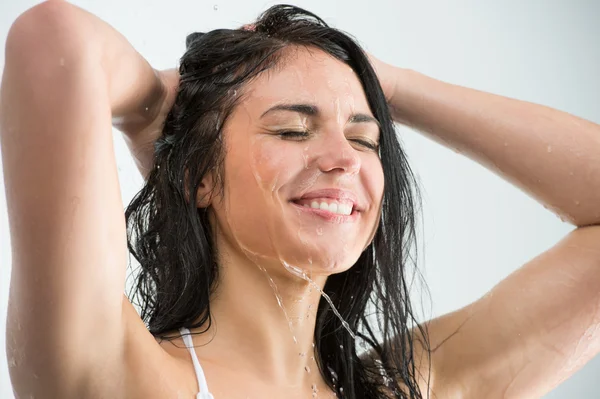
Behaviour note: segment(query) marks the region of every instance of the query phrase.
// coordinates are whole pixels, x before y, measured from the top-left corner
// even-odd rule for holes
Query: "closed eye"
[[[295,131],[287,130],[285,131],[278,131],[277,135],[283,138],[294,139],[298,140],[298,141],[309,137],[311,133],[308,131]],[[363,139],[349,139],[349,140],[358,144],[370,150],[377,151],[379,147],[379,145]]]
[[[310,133],[307,131],[278,131],[277,133],[280,137],[285,138],[305,138],[309,137]]]
[[[375,144],[369,141],[360,139],[351,139],[351,141],[353,141],[369,149],[374,151],[378,150],[379,146],[378,144]]]

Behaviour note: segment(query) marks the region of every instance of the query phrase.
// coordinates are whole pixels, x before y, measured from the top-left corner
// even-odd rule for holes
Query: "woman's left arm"
[[[572,375],[600,352],[600,126],[568,114],[546,107],[444,83],[416,72],[400,69],[371,58],[396,121],[415,128],[434,140],[467,155],[518,186],[577,227],[554,246],[526,263],[497,284],[484,296],[462,308],[427,322],[429,341],[433,350],[430,363],[422,362],[418,368],[425,377],[430,367],[433,383],[432,392],[441,398],[537,398],[543,396]],[[422,393],[426,394],[425,384],[420,382]],[[428,358],[416,355],[416,359]]]
[[[563,220],[579,227],[600,224],[600,125],[548,107],[446,83],[426,76],[417,72],[380,63],[375,65],[379,75],[382,70],[386,76],[382,82],[395,121],[416,129],[428,137],[471,158],[520,188],[554,212]]]

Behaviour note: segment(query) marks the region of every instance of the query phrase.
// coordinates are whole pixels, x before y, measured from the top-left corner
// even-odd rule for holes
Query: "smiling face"
[[[219,252],[224,244],[230,250],[258,254],[263,258],[262,264],[273,271],[286,273],[282,261],[321,276],[345,271],[353,265],[371,240],[378,223],[384,186],[384,176],[378,153],[379,127],[370,110],[360,81],[349,66],[316,49],[293,48],[282,61],[282,65],[259,76],[244,88],[244,97],[223,126],[225,148],[223,195],[212,199],[212,220],[217,226]]]

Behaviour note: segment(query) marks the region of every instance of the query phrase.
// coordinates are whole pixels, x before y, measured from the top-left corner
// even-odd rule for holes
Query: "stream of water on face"
[[[292,322],[284,305],[282,297],[276,284],[271,277],[265,267],[260,264],[260,259],[265,257],[253,251],[248,248],[238,240],[234,233],[234,238],[246,254],[247,258],[257,266],[265,275],[282,311],[290,329],[294,343],[299,344],[295,336]],[[301,278],[309,283],[311,288],[315,288],[328,303],[336,316],[341,322],[345,329],[349,332],[353,339],[357,339],[355,334],[334,305],[330,297],[309,277],[305,271],[284,261],[280,253],[276,250],[277,256],[282,264],[288,272],[297,277]],[[265,190],[265,193],[270,191],[272,199],[279,203],[279,207],[283,209],[284,206],[279,198],[274,198],[277,190],[277,186],[279,179],[279,174],[268,184],[269,190]],[[255,178],[256,183],[260,186],[263,180],[257,171],[256,165],[251,165],[253,174]],[[319,175],[315,175],[306,181],[306,187],[302,186],[302,191],[315,184]],[[318,390],[315,384],[312,384],[313,396],[317,398]],[[305,169],[308,169],[308,158],[305,153],[303,158]],[[271,237],[274,233],[272,227],[267,224],[267,228]],[[235,232],[229,219],[229,213],[227,213],[227,220],[230,226],[232,232]],[[305,366],[305,371],[310,374],[310,370],[309,366]],[[321,228],[316,235],[323,235]],[[302,357],[307,355],[301,352],[298,356]],[[313,341],[312,346],[314,353],[315,344]],[[309,256],[309,262],[312,266],[312,260]],[[315,360],[314,356],[311,356],[311,360]],[[340,387],[340,393],[344,389]],[[255,256],[257,259],[250,259]],[[308,151],[308,146],[304,152]],[[331,374],[335,378],[338,376]],[[336,399],[338,394],[335,394]]]
[[[275,296],[279,307],[280,307],[288,324],[294,343],[297,344],[298,342],[293,330],[292,322],[287,312],[283,303],[283,300],[275,282],[273,280],[264,266],[260,265],[258,258],[264,257],[248,248],[240,241],[235,233],[235,229],[234,229],[229,216],[229,212],[226,211],[226,219],[230,229],[233,235],[235,240],[246,255],[247,259],[253,263],[264,273]],[[253,261],[252,257],[257,258]]]
[[[294,343],[299,344],[295,336],[291,320],[283,303],[282,297],[276,284],[269,274],[265,267],[258,261],[262,256],[249,249],[238,240],[234,232],[234,237],[241,249],[245,252],[248,259],[253,263],[264,273],[275,296],[279,307],[280,307],[288,324]],[[341,322],[345,329],[349,332],[353,339],[356,339],[356,335],[352,330],[349,325],[340,314],[332,302],[331,298],[307,275],[305,271],[298,267],[291,265],[283,260],[278,253],[279,260],[286,270],[295,276],[303,279],[311,284],[330,305],[334,313]],[[318,390],[313,382],[311,386],[312,390],[312,398],[318,398]],[[329,370],[336,385],[337,382],[337,375],[330,367]],[[309,366],[305,366],[305,370],[309,375],[311,371]],[[340,392],[343,394],[343,387],[339,387]],[[312,345],[313,351],[316,345],[313,341]],[[303,352],[298,355],[303,358]],[[309,258],[310,265],[312,263],[311,257]],[[333,397],[338,398],[337,392]],[[315,360],[314,356],[311,356],[311,360]],[[256,260],[251,259],[255,256]],[[230,226],[229,218],[227,217]],[[235,230],[231,229],[232,233]]]
[[[281,255],[277,250],[277,255],[280,261],[286,269],[293,275],[301,278],[306,281],[319,292],[322,297],[327,301],[335,315],[340,321],[345,329],[349,332],[353,339],[357,339],[355,334],[334,305],[331,299],[303,270],[298,267],[290,265],[282,259]],[[297,340],[293,332],[292,323],[283,304],[281,296],[275,283],[270,276],[266,269],[257,262],[253,262],[264,272],[275,295],[279,305],[285,316],[293,336],[294,342],[297,343]],[[257,184],[261,185],[264,181],[257,172],[255,165],[252,165],[252,172]],[[276,191],[276,187],[279,180],[279,175],[277,175],[270,184],[270,192],[272,197]],[[236,240],[243,250],[255,256],[260,256],[247,248],[236,239]],[[309,186],[314,185],[318,177],[315,175],[307,182]],[[322,229],[317,231],[317,235],[323,235]],[[304,156],[305,167],[308,166],[308,161]],[[280,209],[284,205],[278,200]],[[306,146],[305,152],[309,149]]]

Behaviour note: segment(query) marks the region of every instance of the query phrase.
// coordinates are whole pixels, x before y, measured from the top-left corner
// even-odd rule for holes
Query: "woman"
[[[109,25],[77,7],[56,1],[40,4],[21,16],[10,30],[2,89],[2,149],[13,246],[13,260],[7,342],[11,378],[17,397],[205,398],[272,397],[425,398],[540,397],[598,353],[598,338],[589,332],[596,324],[598,264],[600,178],[598,126],[555,110],[450,85],[370,59],[347,37],[304,10],[283,6],[268,9],[254,24],[238,29],[190,35],[179,70],[157,72]],[[393,130],[393,121],[411,125],[500,173],[578,227],[552,249],[533,260],[470,306],[409,330],[412,313],[404,276],[414,232],[416,185]],[[146,183],[122,217],[109,122],[123,131]],[[128,247],[142,266],[135,293],[141,300],[141,319],[123,292],[126,226]],[[533,122],[544,136],[530,134]],[[550,164],[547,147],[555,151]],[[40,45],[39,37],[54,38]]]

